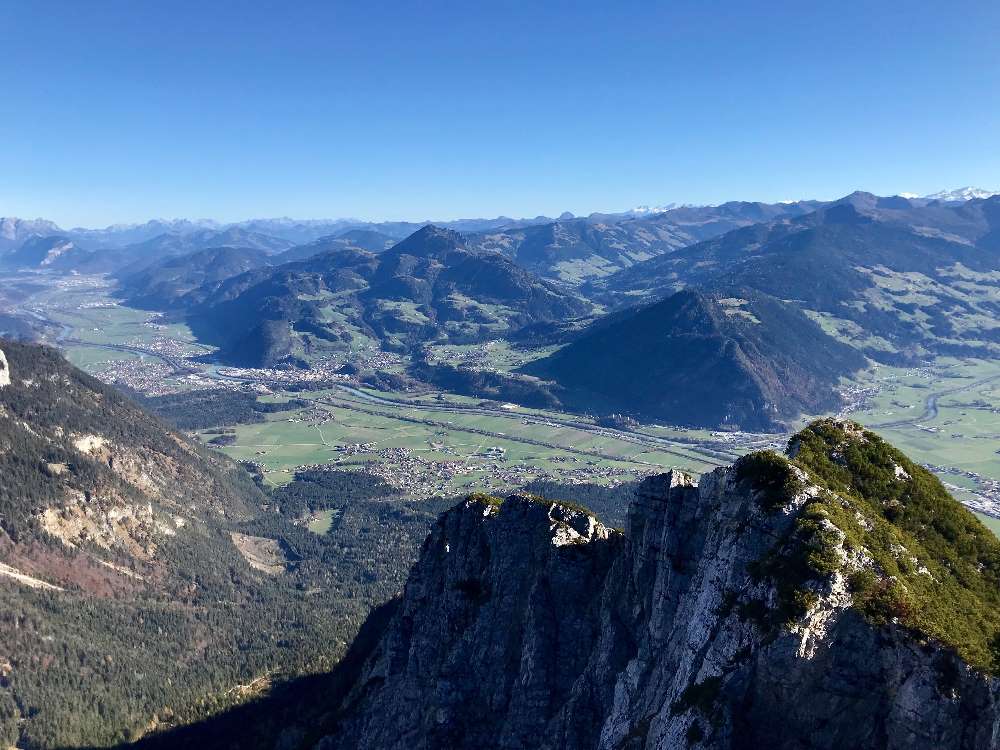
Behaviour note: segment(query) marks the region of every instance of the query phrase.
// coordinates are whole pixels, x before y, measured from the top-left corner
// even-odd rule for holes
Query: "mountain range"
[[[509,335],[530,325],[582,316],[593,310],[591,304],[544,281],[497,253],[470,249],[458,232],[429,226],[379,254],[352,248],[323,253],[305,261],[285,264],[272,269],[258,269],[229,279],[201,304],[189,310],[186,317],[200,338],[220,346],[222,360],[235,364],[267,367],[300,353],[304,348],[343,347],[368,338],[399,351],[430,340],[466,343]]]
[[[113,271],[123,301],[187,321],[201,340],[218,347],[221,362],[246,366],[304,365],[316,354],[348,355],[370,345],[410,354],[430,343],[468,344],[504,337],[519,346],[558,345],[566,348],[534,363],[500,389],[536,404],[562,405],[591,414],[627,411],[635,417],[714,427],[775,430],[799,413],[819,414],[839,405],[839,380],[874,362],[912,365],[940,355],[995,358],[999,353],[1000,196],[968,199],[881,197],[858,191],[838,200],[772,204],[737,202],[711,207],[681,206],[608,218],[572,218],[462,233],[429,224],[397,242],[392,234],[402,226],[353,229],[300,244],[238,227],[167,234],[114,250],[88,250],[67,236],[33,237],[0,258],[0,266],[55,271]],[[423,357],[411,374],[470,395],[488,394],[482,377],[457,370],[437,371]],[[695,295],[656,305],[683,289]],[[4,330],[21,331],[15,314]],[[730,373],[723,382],[704,373]]]
[[[367,230],[351,230],[334,237],[324,237],[306,244],[283,249],[284,245],[252,240],[257,236],[228,230],[224,235],[213,233],[201,237],[193,246],[197,248],[206,243],[213,243],[229,239],[235,244],[208,247],[181,254],[174,252],[149,254],[144,261],[135,261],[115,271],[113,275],[120,283],[122,296],[129,304],[142,308],[172,311],[203,303],[216,292],[224,281],[255,269],[278,266],[337,250],[357,250],[379,252],[396,243],[386,235]],[[161,237],[151,240],[161,247],[166,244]]]
[[[803,216],[753,225],[642,263],[591,284],[583,294],[615,304],[646,298],[653,300],[687,285],[726,288],[736,285],[797,302],[832,333],[849,342],[874,359],[889,362],[912,362],[936,354],[996,356],[999,330],[993,322],[998,314],[996,271],[1000,270],[1000,196],[957,204],[917,204],[902,198],[881,198],[865,193],[856,193]]]
[[[821,205],[815,202],[776,204],[733,202],[711,207],[682,207],[630,215],[567,220],[474,235],[469,240],[477,247],[502,253],[539,275],[569,286],[576,286],[590,279],[604,277],[635,264],[744,226],[783,217],[799,216]]]
[[[0,217],[0,253],[18,246],[29,237],[63,235],[85,246],[97,249],[115,248],[140,243],[163,234],[187,234],[200,231],[217,231],[237,229],[279,238],[294,244],[305,244],[321,237],[339,234],[352,229],[370,229],[400,240],[428,223],[466,233],[480,233],[503,228],[546,224],[575,218],[571,213],[565,212],[556,218],[541,216],[517,219],[501,216],[492,219],[476,218],[441,221],[408,222],[394,221],[379,222],[348,218],[326,219],[259,218],[229,223],[223,223],[208,219],[155,219],[142,223],[115,224],[102,228],[83,228],[62,229],[54,222],[44,219],[28,219],[13,217]],[[594,212],[588,218],[594,222],[612,222],[624,219],[658,216],[666,213],[694,208],[713,208],[672,204],[657,207],[641,206],[621,212]],[[949,191],[942,191],[926,196],[921,200],[950,202],[989,197],[998,193],[980,188],[967,187]],[[908,193],[908,198],[918,198]]]
[[[950,202],[963,202],[974,199],[983,199],[992,197],[1000,194],[1000,192],[971,187],[966,187],[948,191],[940,191],[924,197],[928,200]],[[915,198],[915,195],[909,195],[905,197]]]

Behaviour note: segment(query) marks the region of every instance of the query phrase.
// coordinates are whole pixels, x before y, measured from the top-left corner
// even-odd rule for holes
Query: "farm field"
[[[1000,363],[977,360],[944,359],[929,368],[878,368],[872,381],[881,387],[865,408],[846,415],[873,429],[917,460],[935,465],[1000,477],[1000,370]],[[929,399],[934,408],[928,409]]]
[[[897,446],[914,460],[930,466],[957,498],[978,509],[1000,510],[1000,363],[973,359],[942,358],[930,366],[918,368],[878,368],[868,374],[861,384],[873,389],[863,407],[847,414],[876,432]]]
[[[323,535],[328,534],[339,511],[338,510],[328,509],[314,514],[308,521],[306,525],[307,529],[316,534]]]
[[[236,426],[236,443],[222,450],[234,458],[260,463],[267,483],[278,485],[291,480],[295,467],[315,465],[355,467],[376,462],[405,471],[445,475],[443,481],[431,483],[440,491],[463,491],[485,484],[490,487],[515,486],[542,476],[572,476],[594,480],[632,478],[675,467],[697,474],[723,462],[698,453],[696,446],[651,447],[585,430],[548,423],[521,414],[493,415],[433,410],[416,405],[400,407],[374,404],[341,393],[336,396],[316,395],[308,409],[271,415],[264,423]]]
[[[977,517],[995,534],[1000,538],[1000,519],[980,513],[976,513]]]
[[[234,458],[258,463],[268,484],[279,485],[291,481],[298,466],[376,467],[388,477],[397,476],[415,493],[460,492],[477,487],[498,490],[543,477],[612,483],[675,467],[697,474],[759,448],[783,449],[789,434],[756,435],[648,424],[631,426],[626,432],[600,428],[588,417],[551,410],[533,409],[429,390],[414,393],[378,391],[367,387],[301,392],[283,391],[281,382],[264,382],[262,402],[306,397],[309,408],[267,415],[265,422],[235,426],[235,443],[223,450]],[[883,435],[917,461],[931,466],[956,497],[977,510],[1000,511],[1000,362],[944,357],[919,368],[875,366],[846,386],[855,394],[854,406],[842,413]],[[71,362],[103,378],[115,378],[142,391],[162,386],[175,391],[211,387],[240,387],[239,381],[220,379],[217,367],[197,363],[189,357],[209,350],[197,344],[185,324],[165,323],[152,313],[115,304],[104,278],[82,277],[69,280],[38,280],[37,290],[23,304],[61,331],[59,342]],[[522,349],[500,340],[477,344],[432,346],[431,359],[508,371],[555,349]],[[374,368],[403,373],[405,361],[372,350]],[[203,372],[193,378],[174,368],[174,362]],[[792,430],[808,423],[804,417]]]

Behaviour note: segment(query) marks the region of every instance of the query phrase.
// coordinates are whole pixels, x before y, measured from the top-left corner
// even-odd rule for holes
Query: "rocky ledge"
[[[505,499],[474,495],[441,517],[427,539],[398,607],[339,711],[336,730],[319,744],[323,750],[443,748],[917,748],[996,748],[1000,729],[998,670],[1000,621],[1000,543],[929,474],[883,441],[853,424],[829,420],[814,424],[791,440],[788,458],[772,453],[753,454],[695,480],[676,471],[650,478],[638,488],[624,531],[607,529],[585,509],[519,494]]]

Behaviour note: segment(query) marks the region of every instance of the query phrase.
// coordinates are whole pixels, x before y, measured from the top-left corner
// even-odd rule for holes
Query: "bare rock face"
[[[2,388],[10,385],[11,381],[11,377],[10,368],[5,355],[1,349],[0,352],[0,388]]]
[[[877,621],[853,582],[860,576],[886,576],[877,551],[848,538],[836,509],[849,511],[864,528],[882,528],[798,466],[770,453],[776,476],[749,462],[705,474],[698,483],[676,471],[648,479],[638,488],[624,532],[607,529],[584,511],[519,495],[505,500],[475,496],[444,515],[435,526],[410,577],[398,609],[342,707],[336,731],[319,743],[322,750],[593,748],[625,750],[680,748],[969,748],[1000,747],[1000,686],[987,669],[973,669],[950,647],[914,631],[902,609]],[[793,578],[801,559],[823,573]],[[831,503],[829,519],[816,510],[821,503]]]

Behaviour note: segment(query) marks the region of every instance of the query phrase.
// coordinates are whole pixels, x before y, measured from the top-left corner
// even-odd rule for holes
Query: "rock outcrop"
[[[10,367],[2,350],[0,350],[0,388],[10,385],[11,381]]]
[[[319,744],[322,750],[480,748],[964,748],[997,748],[1000,735],[1000,685],[995,678],[1000,614],[996,603],[1000,545],[979,522],[945,494],[938,481],[882,441],[851,424],[818,422],[792,440],[792,461],[772,453],[754,454],[694,480],[676,471],[650,478],[636,492],[625,531],[609,530],[584,510],[520,495],[503,500],[475,495],[440,518],[425,544],[396,612],[343,705],[336,730]]]

